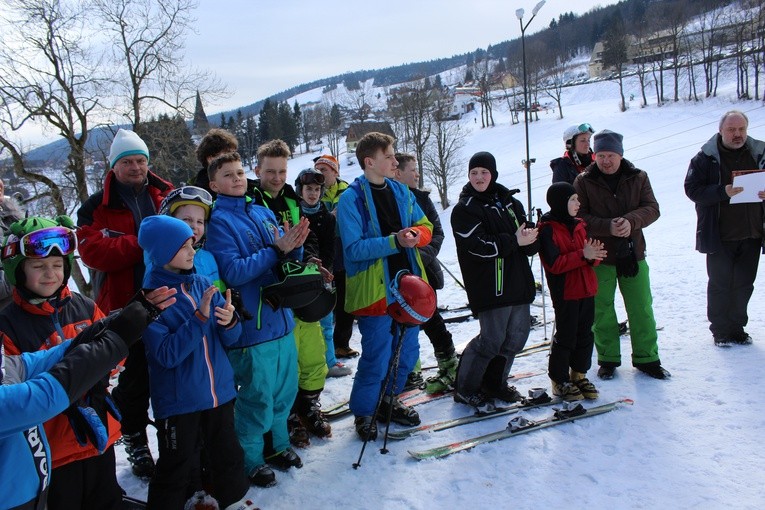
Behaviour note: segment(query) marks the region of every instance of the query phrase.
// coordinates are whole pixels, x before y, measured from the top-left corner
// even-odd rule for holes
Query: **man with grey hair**
[[[765,249],[765,237],[763,233],[765,217],[765,190],[758,190],[759,202],[730,204],[730,199],[743,191],[742,187],[733,187],[733,172],[765,168],[765,142],[747,136],[748,118],[743,112],[732,110],[724,114],[720,120],[718,133],[708,140],[690,163],[685,182],[685,194],[694,202],[697,214],[696,249],[705,254],[708,277],[707,296],[707,314],[715,346],[727,347],[733,344],[749,345],[753,341],[744,329],[748,321],[747,309],[753,290],[761,252]]]

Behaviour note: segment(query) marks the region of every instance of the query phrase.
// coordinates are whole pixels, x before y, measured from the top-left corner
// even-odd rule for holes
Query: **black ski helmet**
[[[324,285],[323,290],[315,300],[306,306],[293,309],[294,315],[303,322],[317,322],[333,311],[336,304],[336,292],[334,288]]]
[[[280,307],[293,308],[300,308],[308,305],[318,298],[324,288],[323,279],[316,265],[312,263],[306,264],[300,261],[288,259],[277,266],[276,271],[279,282],[263,288],[262,298],[275,310]]]

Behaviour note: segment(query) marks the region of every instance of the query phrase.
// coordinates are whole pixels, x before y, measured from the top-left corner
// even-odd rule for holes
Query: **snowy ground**
[[[725,507],[755,509],[765,507],[763,436],[765,399],[758,386],[765,361],[764,262],[760,262],[760,277],[749,307],[752,346],[723,349],[713,346],[705,314],[706,275],[703,256],[694,251],[695,212],[682,188],[689,160],[716,130],[720,115],[731,108],[742,109],[750,116],[749,135],[765,139],[765,111],[759,102],[734,102],[734,91],[721,87],[720,97],[699,103],[679,103],[641,109],[635,99],[626,113],[618,112],[618,86],[607,82],[574,87],[565,92],[563,121],[553,113],[540,114],[540,121],[530,124],[531,156],[538,160],[532,169],[533,206],[548,209],[543,197],[552,176],[547,162],[563,153],[561,135],[566,126],[589,121],[597,130],[607,128],[624,134],[625,157],[649,173],[663,215],[646,231],[656,319],[663,329],[659,334],[660,359],[673,376],[669,381],[656,381],[635,371],[629,362],[630,342],[623,336],[624,363],[614,380],[602,382],[589,372],[601,391],[600,403],[623,397],[633,398],[636,403],[605,415],[479,447],[442,460],[418,462],[407,456],[406,449],[423,449],[502,428],[506,417],[390,443],[388,455],[380,455],[381,438],[368,446],[359,470],[352,469],[361,448],[350,418],[333,423],[333,438],[313,441],[312,447],[299,451],[305,467],[286,473],[277,472],[278,486],[268,489],[251,488],[249,496],[264,509],[345,507],[370,509],[489,508],[721,508]],[[497,157],[501,183],[522,189],[522,202],[526,205],[526,180],[520,162],[525,156],[523,124],[510,125],[508,114],[495,111],[496,127],[481,130],[471,117],[462,121],[471,132],[464,153],[466,159],[477,150],[489,150]],[[468,413],[468,409],[446,400],[418,407],[424,423]],[[117,448],[119,481],[132,496],[145,498],[147,486],[131,475],[121,447]],[[447,234],[440,259],[460,277],[450,225],[450,207],[440,214]],[[322,400],[325,407],[348,397],[353,378],[328,380]],[[440,304],[454,307],[466,304],[465,293],[447,276],[445,289],[439,293]],[[542,370],[547,366],[545,353],[519,358],[513,371]],[[477,334],[476,321],[450,325],[457,345]],[[311,163],[309,154],[290,161],[290,179]],[[550,385],[546,375],[518,382],[519,389]],[[420,352],[425,365],[433,362],[432,347],[423,333]],[[360,172],[358,165],[342,167],[342,177],[350,181]],[[527,343],[543,340],[544,329],[535,329]],[[455,202],[466,177],[451,189],[450,199]],[[532,417],[546,416],[550,409],[527,412]],[[357,331],[351,343],[359,349]],[[539,261],[534,259],[534,271],[539,274]],[[553,316],[549,300],[546,314]]]

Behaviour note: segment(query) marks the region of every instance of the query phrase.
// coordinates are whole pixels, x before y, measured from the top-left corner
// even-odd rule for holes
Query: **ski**
[[[413,390],[407,395],[401,394],[399,397],[405,405],[414,406],[453,396],[453,390],[449,390],[441,392],[432,393],[428,393],[423,389],[421,390]],[[519,380],[545,374],[547,370],[539,370],[537,371],[520,372],[511,375],[508,379],[508,381],[512,381]]]
[[[122,510],[139,510],[144,509],[148,506],[146,502],[130,496],[124,495],[122,497],[122,502],[120,508]]]
[[[543,394],[535,398],[531,397],[525,398],[521,401],[504,407],[498,407],[492,412],[481,414],[475,414],[436,422],[428,423],[406,429],[394,430],[388,432],[388,438],[394,440],[402,440],[418,434],[422,432],[433,432],[444,430],[501,416],[516,413],[523,409],[530,409],[555,405],[563,402],[559,397],[551,398],[545,391]]]
[[[418,388],[400,393],[398,398],[407,405],[415,406],[442,399],[450,397],[454,394],[452,390],[429,394],[423,389]],[[348,401],[343,401],[329,407],[323,411],[324,417],[330,422],[335,421],[351,414]],[[547,372],[543,370],[541,371],[533,371],[517,373],[508,378],[509,381],[524,379],[544,374]]]
[[[583,419],[612,411],[621,403],[633,404],[632,399],[621,399],[616,401],[587,409],[577,402],[573,408],[556,410],[553,415],[541,420],[536,421],[527,419],[521,416],[513,418],[505,429],[480,436],[420,451],[409,451],[410,455],[418,460],[437,458],[442,458],[455,453],[473,448],[478,445],[500,440],[526,433],[558,425],[579,419]]]

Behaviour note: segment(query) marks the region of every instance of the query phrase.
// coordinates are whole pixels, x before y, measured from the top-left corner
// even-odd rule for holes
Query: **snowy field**
[[[598,381],[594,368],[589,374],[602,393],[598,404],[627,396],[636,402],[600,416],[482,446],[444,459],[418,462],[409,457],[407,449],[424,449],[503,428],[508,420],[503,417],[388,444],[389,454],[381,455],[382,437],[367,447],[360,469],[353,468],[361,447],[350,417],[333,423],[332,439],[313,439],[310,448],[298,450],[305,467],[285,473],[277,472],[278,485],[268,489],[252,488],[248,494],[262,509],[306,509],[357,508],[361,509],[558,508],[616,509],[643,508],[759,509],[765,507],[764,393],[758,387],[765,363],[765,262],[761,258],[759,279],[749,307],[750,319],[747,329],[755,344],[724,349],[714,347],[706,318],[706,277],[704,256],[694,251],[695,212],[682,187],[689,160],[716,131],[719,117],[729,109],[742,109],[750,118],[749,135],[765,140],[765,110],[758,101],[735,102],[735,87],[720,88],[719,97],[697,103],[683,102],[639,108],[637,83],[627,82],[625,93],[637,96],[626,113],[618,112],[618,85],[606,81],[570,88],[564,92],[564,120],[553,113],[540,113],[540,121],[530,124],[531,157],[538,161],[532,168],[533,206],[548,210],[544,195],[552,177],[548,162],[563,153],[562,132],[569,125],[589,122],[597,130],[607,128],[624,134],[625,157],[649,174],[661,211],[661,218],[646,230],[656,320],[658,325],[661,362],[674,376],[665,382],[652,379],[631,368],[629,337],[622,337],[624,362],[613,381]],[[461,121],[471,132],[463,155],[466,161],[475,151],[488,150],[496,156],[500,182],[511,188],[521,188],[520,199],[526,207],[526,177],[520,161],[525,158],[524,124],[511,125],[508,113],[496,110],[494,127],[481,130],[470,115]],[[446,399],[418,407],[423,423],[470,413],[469,409]],[[119,481],[131,496],[146,498],[147,485],[131,475],[122,447],[117,447]],[[440,212],[446,236],[440,259],[460,278],[450,222],[451,207]],[[325,408],[348,397],[353,377],[328,380],[322,399]],[[465,292],[446,274],[446,288],[438,293],[441,306],[457,307],[466,304]],[[513,371],[546,370],[547,361],[545,352],[517,359]],[[478,323],[472,321],[450,326],[456,345],[467,341],[478,332]],[[302,155],[289,162],[290,182],[316,155]],[[433,350],[425,334],[420,334],[421,354],[424,365],[434,364]],[[519,390],[550,385],[545,374],[518,382]],[[341,177],[350,181],[360,173],[359,165],[347,166],[342,156]],[[551,408],[525,412],[528,417],[540,418],[551,414]],[[546,331],[533,329],[528,344],[542,341]],[[450,191],[452,206],[468,176]],[[532,264],[539,280],[539,259],[535,258]],[[356,330],[351,345],[360,349]],[[552,319],[552,307],[548,298],[546,314]],[[541,317],[542,309],[534,306],[531,312]]]

